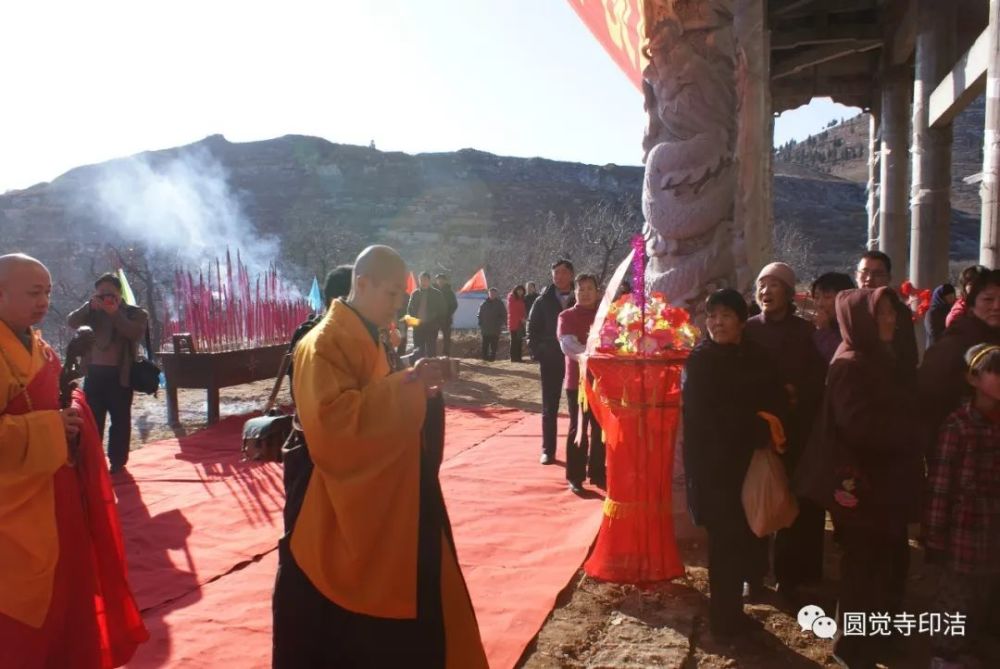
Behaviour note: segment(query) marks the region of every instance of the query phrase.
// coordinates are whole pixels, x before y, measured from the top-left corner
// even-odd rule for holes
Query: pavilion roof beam
[[[879,39],[883,36],[878,26],[870,24],[832,25],[826,31],[808,30],[798,30],[773,33],[771,45],[772,51],[791,49],[799,47],[848,42],[860,39],[864,40]]]
[[[989,30],[987,29],[976,40],[971,48],[958,61],[949,74],[946,75],[931,94],[929,104],[929,126],[934,127],[942,127],[948,125],[962,110],[985,90],[987,68],[989,57]]]
[[[774,6],[769,13],[772,20],[778,20],[782,21],[791,19],[813,17],[818,10],[831,14],[838,14],[853,13],[878,10],[879,6],[878,0],[794,0],[787,4]]]
[[[917,12],[916,3],[912,0],[896,0],[887,12],[884,23],[891,28],[886,43],[887,52],[885,62],[890,67],[902,64],[908,61],[915,49],[917,29]]]
[[[829,97],[848,106],[870,107],[874,86],[873,78],[869,76],[851,76],[847,77],[804,77],[786,78],[772,82],[773,111],[780,112],[807,103],[812,97]]]
[[[798,74],[804,70],[847,56],[876,49],[882,46],[882,39],[857,39],[847,42],[820,46],[803,51],[777,61],[772,65],[772,82]]]

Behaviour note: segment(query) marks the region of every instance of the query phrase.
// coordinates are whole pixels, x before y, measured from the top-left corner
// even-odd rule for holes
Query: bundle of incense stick
[[[172,311],[166,315],[163,342],[169,342],[173,334],[190,333],[197,352],[217,352],[253,348],[288,343],[297,326],[312,313],[307,300],[280,280],[277,268],[273,264],[251,284],[250,275],[237,250],[235,266],[227,248],[224,271],[219,257],[206,270],[199,269],[196,280],[191,271],[175,270]]]

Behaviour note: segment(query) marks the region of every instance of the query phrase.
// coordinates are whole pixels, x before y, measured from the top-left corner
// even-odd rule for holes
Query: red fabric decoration
[[[927,289],[917,289],[908,279],[900,286],[900,294],[910,303],[916,302],[915,307],[911,307],[914,313],[913,320],[916,321],[923,318],[930,308],[932,296],[932,291]]]
[[[407,294],[411,295],[418,289],[418,284],[412,272],[410,272],[407,277],[407,281],[406,290]]]
[[[672,477],[674,446],[680,411],[680,379],[688,351],[673,351],[668,356],[649,359],[595,353],[588,358],[587,367],[594,380],[586,386],[587,400],[602,426],[607,447],[607,491],[601,528],[593,550],[583,568],[592,577],[620,583],[639,583],[667,580],[683,575],[684,569],[675,541],[672,511]]]

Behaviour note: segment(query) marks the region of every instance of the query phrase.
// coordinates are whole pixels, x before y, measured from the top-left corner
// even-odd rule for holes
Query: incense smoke
[[[209,151],[201,147],[183,149],[176,157],[154,162],[145,156],[114,161],[101,167],[95,188],[97,198],[91,204],[102,223],[121,235],[123,242],[140,244],[150,250],[174,256],[178,264],[194,268],[225,254],[228,247],[235,254],[238,249],[252,274],[263,273],[279,256],[280,242],[276,237],[261,237],[244,214],[238,198],[229,185],[225,169]]]

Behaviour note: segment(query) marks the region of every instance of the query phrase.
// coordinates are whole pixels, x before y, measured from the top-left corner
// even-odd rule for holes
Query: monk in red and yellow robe
[[[148,636],[126,580],[124,552],[114,498],[95,423],[81,391],[75,391],[71,408],[62,411],[59,403],[61,366],[58,356],[31,327],[45,316],[51,282],[46,268],[32,258],[0,255],[0,667],[7,669],[51,668],[104,669],[123,665]],[[80,440],[71,458],[70,436]]]
[[[274,595],[274,669],[293,669],[313,667],[464,669],[486,669],[487,663],[472,605],[458,562],[438,478],[444,436],[444,406],[435,391],[434,359],[423,360],[412,370],[392,372],[378,330],[394,319],[406,286],[405,264],[389,247],[369,247],[355,263],[352,293],[346,300],[335,300],[322,320],[295,346],[293,396],[313,466],[294,525],[279,546],[280,565]]]

